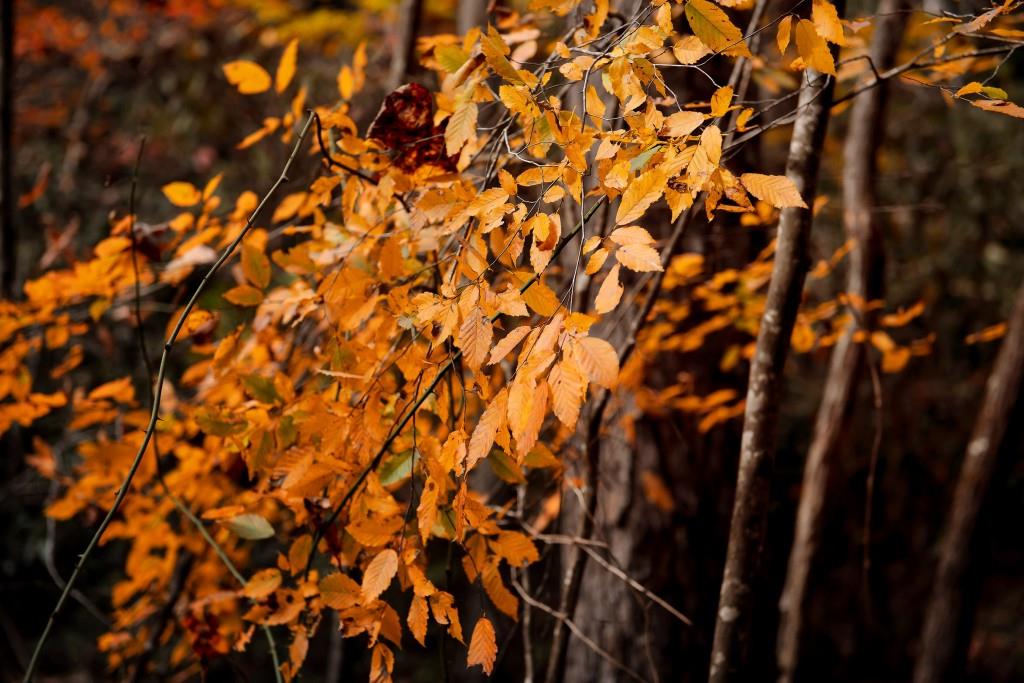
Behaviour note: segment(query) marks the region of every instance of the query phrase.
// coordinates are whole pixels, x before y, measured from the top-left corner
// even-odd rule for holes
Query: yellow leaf
[[[603,314],[612,310],[617,306],[621,299],[624,289],[619,280],[620,265],[617,262],[611,269],[602,284],[598,292],[595,302],[595,310],[599,313]]]
[[[407,623],[412,634],[421,645],[425,645],[425,638],[427,627],[428,611],[426,598],[418,596],[414,596],[411,602],[407,618]]]
[[[467,456],[466,471],[471,470],[477,463],[488,455],[493,445],[499,429],[505,425],[508,397],[508,389],[503,387],[494,397],[483,412],[475,429],[470,439]]]
[[[843,27],[835,7],[827,0],[813,0],[812,11],[812,22],[818,34],[826,40],[837,45],[847,45],[843,32]]]
[[[480,665],[488,676],[492,673],[497,653],[497,648],[494,629],[490,621],[485,617],[480,617],[474,629],[469,647],[467,661],[467,667],[476,665]]]
[[[449,120],[444,135],[447,154],[452,157],[457,154],[465,144],[475,133],[478,115],[477,105],[473,102],[468,102],[457,108]]]
[[[788,177],[747,173],[741,175],[740,179],[744,187],[757,198],[777,208],[794,207],[807,208],[806,204],[802,198],[798,189]]]
[[[781,54],[785,53],[790,43],[792,26],[792,15],[787,15],[780,20],[777,32],[776,40],[778,49]]]
[[[298,38],[291,40],[285,48],[278,66],[275,77],[275,88],[278,93],[283,92],[288,86],[293,78],[296,68]]]
[[[663,270],[658,252],[649,245],[639,244],[628,244],[621,247],[615,252],[617,261],[629,269],[638,272],[650,272]]]
[[[743,39],[740,29],[733,24],[723,10],[707,0],[688,0],[684,10],[688,22],[695,35],[712,51],[739,57],[750,57],[751,53]]]
[[[658,167],[642,174],[629,184],[622,196],[616,215],[616,224],[620,225],[631,222],[642,216],[650,206],[662,196],[667,179],[665,172]]]
[[[397,571],[398,565],[398,555],[393,549],[386,549],[376,555],[367,567],[364,574],[361,589],[362,594],[366,602],[371,602],[379,597],[390,584]]]
[[[186,182],[178,181],[169,183],[163,186],[162,190],[167,199],[173,204],[180,207],[188,207],[193,206],[199,202],[202,196],[200,191],[193,185]]]
[[[617,382],[619,370],[619,364],[618,355],[610,343],[603,339],[592,337],[585,337],[574,342],[573,349],[573,354],[579,365],[586,373],[591,382],[606,388],[612,388]]]
[[[710,106],[711,110],[710,112],[713,117],[720,117],[727,113],[733,97],[733,88],[729,85],[718,89],[712,96]]]
[[[805,19],[801,19],[797,24],[795,33],[797,48],[805,66],[812,69],[835,76],[836,72],[834,62],[826,42],[817,32],[813,23]]]
[[[264,92],[270,88],[271,78],[268,72],[261,66],[253,62],[244,60],[236,60],[223,65],[223,71],[228,81],[242,94],[256,94]]]

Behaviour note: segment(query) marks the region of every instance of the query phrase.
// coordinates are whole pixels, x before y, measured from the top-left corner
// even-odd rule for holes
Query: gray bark
[[[864,352],[862,345],[854,341],[852,327],[837,343],[832,353],[822,399],[817,415],[814,434],[805,465],[793,541],[784,588],[780,601],[780,621],[777,649],[779,680],[786,683],[793,680],[798,664],[809,574],[819,545],[831,462],[840,448],[841,436],[847,431],[852,397],[856,389]],[[865,302],[880,298],[883,292],[884,248],[881,231],[875,216],[876,154],[883,138],[885,82],[865,92],[853,102],[844,150],[843,185],[843,218],[846,235],[856,243],[850,254],[846,291]],[[898,11],[903,3],[899,0],[886,0],[881,4],[869,56],[877,71],[892,67],[901,40],[906,14]]]
[[[984,401],[967,448],[939,552],[939,560],[930,601],[927,608],[919,654],[914,675],[914,683],[937,683],[941,681],[958,680],[955,663],[961,661],[965,645],[958,632],[971,607],[964,598],[965,581],[970,565],[972,541],[984,500],[992,478],[1009,420],[1020,395],[1024,368],[1024,283],[1018,292],[1006,335],[987,383]]]
[[[709,681],[716,683],[739,680],[744,676],[752,622],[754,585],[766,532],[766,518],[772,480],[778,404],[782,396],[784,367],[790,344],[790,339],[809,264],[808,247],[812,218],[810,209],[791,207],[782,210],[778,230],[776,254],[748,383],[737,485],[711,656]],[[808,69],[804,74],[785,174],[796,186],[808,207],[813,204],[820,160],[834,88],[834,79]],[[842,13],[844,3],[836,2],[837,9]]]

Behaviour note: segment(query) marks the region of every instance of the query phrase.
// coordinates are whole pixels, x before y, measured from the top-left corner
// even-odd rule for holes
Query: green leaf
[[[505,482],[513,484],[525,483],[526,480],[517,464],[504,452],[497,449],[493,449],[487,459],[496,475]]]
[[[204,433],[214,436],[228,436],[238,434],[244,431],[248,427],[248,423],[244,420],[237,422],[229,421],[202,411],[197,414],[197,422]]]
[[[469,58],[468,54],[458,46],[454,45],[444,45],[436,48],[434,54],[437,59],[439,64],[449,73],[455,73]]]
[[[281,400],[272,380],[257,374],[252,374],[242,378],[242,381],[248,393],[254,398],[262,403],[272,404]]]
[[[259,540],[269,538],[274,536],[274,529],[267,520],[260,515],[252,513],[237,516],[225,522],[226,526],[234,533],[242,538],[250,540]]]
[[[982,92],[987,96],[994,99],[1008,100],[1008,93],[1001,88],[989,86],[982,87]]]
[[[398,483],[409,477],[412,472],[414,450],[408,450],[390,457],[383,462],[378,471],[378,476],[382,485],[387,486]]]

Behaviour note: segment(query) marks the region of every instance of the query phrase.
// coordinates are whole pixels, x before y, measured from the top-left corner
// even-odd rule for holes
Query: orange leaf
[[[357,604],[362,596],[361,588],[355,581],[345,574],[335,573],[326,576],[319,581],[319,589],[322,601],[329,607],[338,610],[347,609]]]
[[[616,252],[616,258],[624,267],[637,272],[650,272],[663,270],[658,252],[650,246],[642,244],[629,244],[619,248]]]
[[[528,325],[523,325],[512,330],[500,341],[491,350],[490,359],[487,364],[492,365],[499,362],[523,340],[529,333],[532,328]]]
[[[585,337],[574,342],[573,349],[573,354],[580,366],[586,373],[591,382],[606,388],[612,388],[617,381],[619,370],[619,364],[618,355],[610,343],[603,339],[592,337]]]
[[[652,204],[660,198],[664,190],[667,179],[666,172],[658,167],[642,174],[629,184],[622,196],[620,204],[616,214],[616,224],[620,225],[631,222],[642,216]]]
[[[193,206],[199,202],[202,196],[201,192],[193,185],[186,182],[178,181],[169,183],[163,186],[162,190],[167,199],[173,204],[180,207],[188,207]]]
[[[257,306],[263,301],[263,293],[260,289],[247,285],[241,285],[231,289],[224,293],[224,298],[231,303],[240,306]]]
[[[363,578],[361,590],[364,598],[368,602],[375,600],[388,588],[398,569],[398,554],[392,549],[386,549],[374,557],[366,569]]]
[[[778,176],[747,173],[740,176],[740,180],[746,189],[757,198],[777,208],[793,207],[808,208],[794,183],[787,176]]]
[[[836,72],[834,62],[826,41],[817,32],[813,23],[806,19],[801,19],[796,26],[795,33],[797,48],[805,66],[812,69],[835,76]]]
[[[427,627],[428,613],[427,602],[425,598],[418,596],[414,596],[410,605],[407,618],[407,623],[413,635],[421,645],[425,645],[425,638]]]
[[[283,92],[288,86],[293,78],[296,68],[298,42],[297,38],[291,40],[285,48],[278,66],[275,77],[275,88],[278,93]]]
[[[624,289],[619,280],[620,265],[617,262],[611,269],[605,279],[602,283],[597,295],[595,302],[595,310],[599,313],[603,314],[612,310],[617,306],[621,299]]]
[[[488,676],[492,673],[497,653],[497,648],[494,627],[486,617],[481,617],[476,624],[472,635],[467,658],[467,666],[480,665]]]
[[[269,285],[271,276],[270,262],[262,250],[250,243],[247,243],[242,245],[241,260],[243,272],[248,280],[257,287],[261,288],[265,288]]]
[[[264,92],[271,87],[271,77],[263,67],[253,62],[244,60],[236,60],[223,65],[223,71],[228,81],[242,94],[256,94]]]
[[[499,429],[505,425],[508,396],[508,389],[503,387],[494,397],[484,411],[471,437],[468,450],[466,470],[470,470],[482,459],[488,455],[493,445]]]

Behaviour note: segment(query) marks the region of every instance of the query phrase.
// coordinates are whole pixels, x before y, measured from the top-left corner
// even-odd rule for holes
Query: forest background
[[[0,676],[15,681],[37,666],[38,680],[352,680],[662,680],[1009,681],[1024,678],[1024,477],[1019,393],[1024,362],[1024,198],[1020,3],[787,0],[652,2],[413,0],[20,0],[3,4],[0,82],[1,301],[0,306],[0,521]],[[122,504],[117,493],[129,471],[136,474]],[[77,569],[98,528],[106,533]]]

